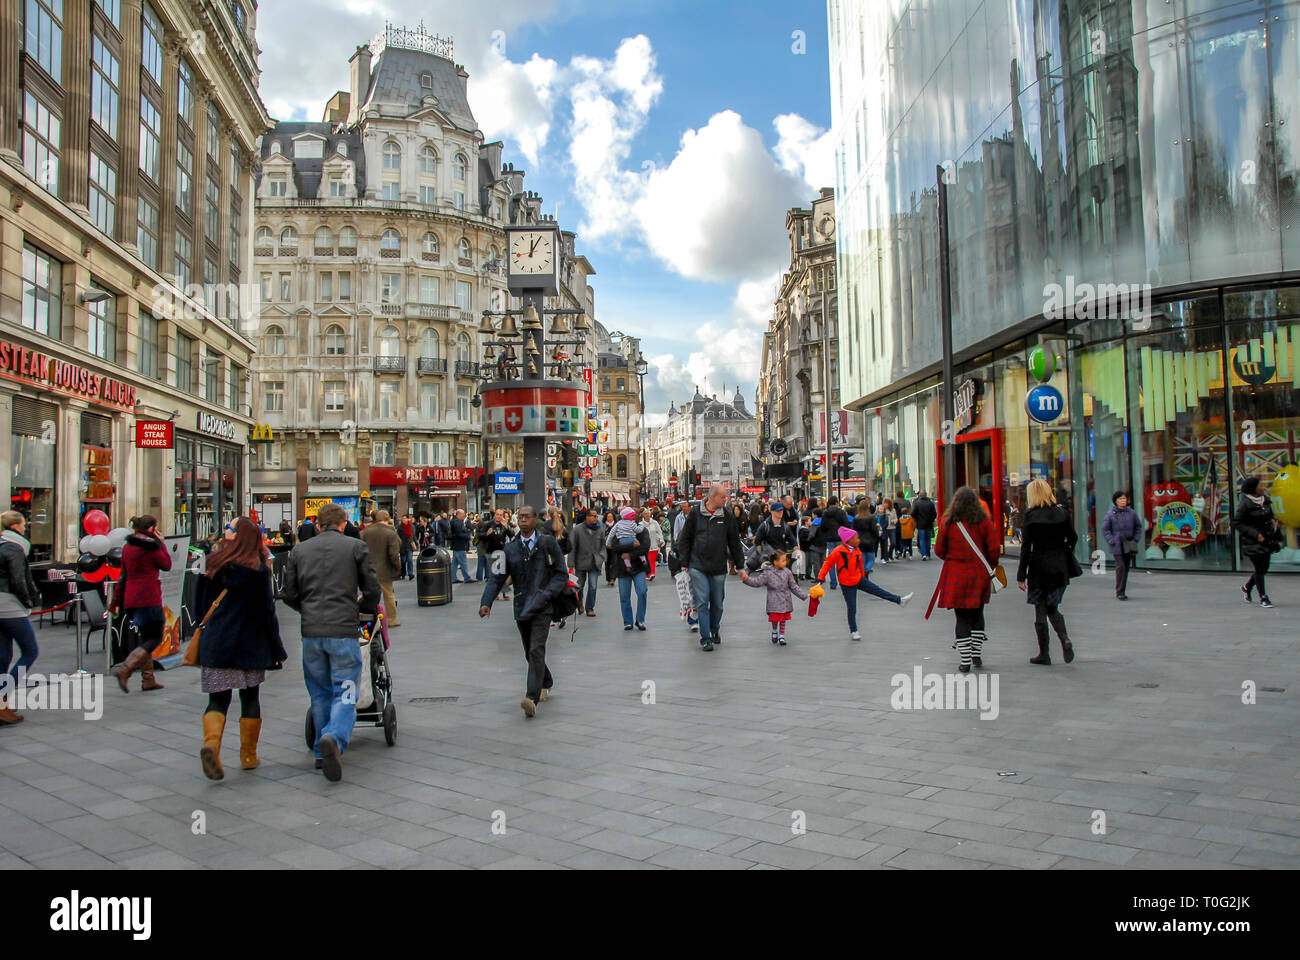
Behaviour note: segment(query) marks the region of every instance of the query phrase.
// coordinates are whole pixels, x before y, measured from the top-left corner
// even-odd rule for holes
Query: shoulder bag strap
[[[963,522],[958,521],[957,525],[964,538],[973,551],[983,564],[989,576],[993,577],[995,573],[983,551],[977,547]]]
[[[221,602],[227,594],[229,588],[223,588],[210,607],[200,624],[200,628],[205,627],[208,621],[213,615]]]

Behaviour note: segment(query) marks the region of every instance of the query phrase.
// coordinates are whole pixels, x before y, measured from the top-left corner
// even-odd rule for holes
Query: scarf
[[[1249,500],[1261,507],[1264,505],[1266,499],[1264,496],[1246,495]]]

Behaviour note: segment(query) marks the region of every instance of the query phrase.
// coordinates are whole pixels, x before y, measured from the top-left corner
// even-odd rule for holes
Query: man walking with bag
[[[380,510],[375,513],[375,522],[366,527],[361,533],[361,539],[367,547],[383,594],[387,624],[391,628],[399,627],[397,606],[392,586],[394,579],[399,578],[402,572],[401,549],[401,538],[391,523],[388,511]]]
[[[483,593],[479,613],[481,618],[489,617],[494,600],[509,578],[515,583],[514,613],[528,665],[526,693],[520,704],[527,718],[535,717],[537,703],[546,701],[554,681],[545,661],[545,650],[551,622],[551,604],[568,583],[567,561],[555,537],[539,529],[536,510],[530,506],[521,506],[518,512],[519,536],[505,545],[504,568],[490,577]]]
[[[691,512],[683,524],[676,546],[678,556],[689,571],[696,611],[699,621],[701,649],[711,653],[721,641],[719,632],[724,606],[728,561],[738,569],[743,569],[745,560],[736,519],[726,508],[726,490],[721,484],[715,484],[698,510]]]
[[[316,765],[332,783],[342,776],[341,755],[347,748],[356,717],[356,701],[362,661],[358,635],[362,610],[375,611],[382,595],[368,547],[360,540],[344,536],[347,516],[342,506],[332,503],[322,506],[318,514],[319,535],[293,549],[287,562],[281,598],[301,615],[304,676],[310,700],[317,740],[314,746]]]

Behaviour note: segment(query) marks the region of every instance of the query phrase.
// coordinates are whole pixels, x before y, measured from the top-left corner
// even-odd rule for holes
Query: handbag
[[[203,630],[210,619],[227,593],[227,589],[223,589],[213,602],[203,619],[195,630],[181,660],[182,665],[195,666],[199,665],[200,641]]]
[[[990,578],[991,591],[995,594],[1006,588],[1007,584],[1007,578],[1003,565],[998,563],[995,567],[991,566],[983,551],[977,547],[963,522],[959,521],[957,525],[964,538],[973,551],[981,560]]]
[[[1133,539],[1125,539],[1122,543],[1122,554],[1137,554],[1140,546],[1140,541],[1135,538]]]

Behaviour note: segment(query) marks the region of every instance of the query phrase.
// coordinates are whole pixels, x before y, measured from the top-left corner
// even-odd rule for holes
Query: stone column
[[[210,82],[196,77],[194,116],[194,154],[195,166],[192,176],[194,199],[193,232],[192,241],[201,276],[204,245],[204,232],[206,213],[206,188],[208,164],[207,148],[208,106],[214,96],[215,88]]]
[[[119,125],[119,149],[117,213],[116,232],[118,241],[129,250],[136,251],[139,181],[139,164],[140,86],[142,10],[142,0],[122,0],[121,7],[122,57],[120,74]]]
[[[71,209],[88,218],[89,138],[90,108],[90,40],[91,28],[90,3],[71,3],[64,6],[63,38],[63,85],[65,92],[62,128],[64,141],[60,166],[60,194]]]
[[[183,35],[167,29],[163,41],[162,91],[163,95],[160,137],[160,166],[159,183],[161,200],[159,227],[159,271],[166,274],[174,272],[176,213],[176,178],[178,86],[179,59],[183,44]],[[203,281],[197,251],[191,257],[192,278],[196,282]]]
[[[15,0],[5,0],[0,16],[0,158],[15,164],[20,164],[19,148],[22,107],[19,79],[20,50],[22,37],[22,22],[21,5]]]
[[[305,502],[308,489],[308,469],[312,439],[310,434],[297,434],[292,443],[291,448],[295,461],[295,475],[296,503],[301,517],[306,515]]]

